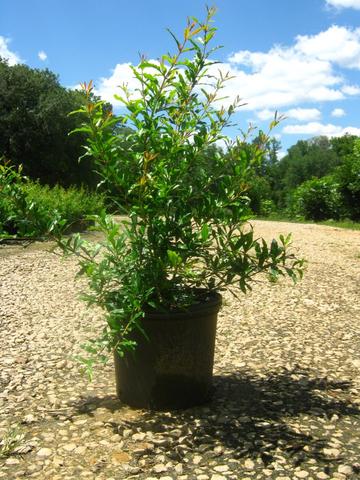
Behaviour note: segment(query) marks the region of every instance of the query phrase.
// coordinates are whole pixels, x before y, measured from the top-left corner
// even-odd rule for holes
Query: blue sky
[[[240,128],[244,130],[249,121],[265,130],[276,109],[287,117],[277,128],[275,133],[281,141],[284,151],[298,140],[322,134],[333,136],[349,132],[360,136],[360,0],[226,0],[217,0],[216,26],[218,31],[215,43],[225,45],[216,55],[224,64],[220,67],[235,77],[228,85],[226,92],[231,98],[239,94],[247,104],[236,116]],[[71,87],[93,79],[100,94],[110,102],[118,84],[132,81],[128,63],[136,64],[141,52],[153,60],[174,47],[166,30],[167,26],[180,34],[189,14],[204,18],[205,2],[198,0],[89,0],[82,2],[75,0],[0,0],[0,55],[8,58],[11,64],[21,62],[35,68],[48,68],[58,74],[62,85]]]

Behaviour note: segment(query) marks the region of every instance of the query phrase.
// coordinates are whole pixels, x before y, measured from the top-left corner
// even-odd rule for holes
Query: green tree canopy
[[[330,140],[332,149],[340,159],[343,159],[344,157],[353,153],[355,142],[358,138],[357,136],[353,135],[346,134],[340,137],[335,137]]]
[[[81,146],[84,142],[82,136],[68,136],[69,132],[75,128],[77,120],[72,116],[68,116],[69,112],[79,108],[84,102],[84,95],[79,91],[74,91],[61,86],[56,75],[48,70],[33,69],[21,64],[10,66],[7,61],[0,58],[0,154],[16,166],[23,164],[23,172],[32,179],[39,179],[41,183],[53,185],[59,183],[65,186],[73,184],[95,185],[95,176],[92,172],[92,165],[89,159],[79,164],[78,159],[82,152]]]
[[[320,178],[330,173],[336,166],[340,164],[340,159],[336,152],[332,147],[331,141],[326,136],[315,137],[306,141],[300,140],[288,150],[288,154],[279,162],[279,175],[282,179],[283,190],[288,191],[295,188],[304,182],[314,177]]]
[[[353,137],[353,147],[351,153],[345,155],[340,166],[335,170],[335,177],[338,183],[343,200],[347,215],[352,219],[356,221],[360,221],[360,138]]]

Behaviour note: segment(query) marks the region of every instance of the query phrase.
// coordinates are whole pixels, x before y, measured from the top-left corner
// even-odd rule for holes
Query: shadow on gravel
[[[231,450],[231,457],[236,459],[245,458],[261,458],[265,467],[281,456],[297,466],[312,459],[328,473],[343,459],[326,456],[323,449],[328,447],[329,434],[324,427],[324,423],[341,422],[342,417],[354,417],[360,414],[359,408],[352,404],[349,391],[350,383],[310,377],[305,370],[295,369],[294,371],[274,374],[266,377],[249,376],[242,372],[235,374],[214,377],[215,392],[212,401],[205,405],[181,411],[163,412],[145,412],[135,420],[114,421],[107,424],[115,433],[121,433],[125,429],[130,429],[134,432],[151,432],[161,434],[164,440],[156,445],[169,457],[173,460],[181,462],[186,455],[198,452],[208,461],[220,454],[214,448],[219,445]],[[93,398],[78,406],[79,413],[87,413],[86,402],[90,402],[93,410],[97,405],[113,412],[116,404],[121,405],[110,396],[97,401]],[[311,433],[302,433],[302,415],[309,417],[304,424],[312,426]]]
[[[103,397],[95,396],[87,396],[73,404],[72,405],[76,410],[78,414],[86,414],[91,417],[93,417],[95,411],[99,408],[103,408],[107,410],[112,413],[114,413],[118,411],[122,408],[122,404],[115,395],[108,395]]]

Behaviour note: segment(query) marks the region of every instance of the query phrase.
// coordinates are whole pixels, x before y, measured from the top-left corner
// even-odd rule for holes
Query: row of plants
[[[342,219],[348,219],[359,222],[360,220],[360,139],[357,139],[354,144],[353,152],[344,158],[342,164],[337,167],[332,174],[319,178],[314,178],[305,182],[296,189],[290,198],[289,213],[293,216],[300,216],[307,220],[307,219],[318,221],[329,219],[337,220]]]
[[[87,216],[98,213],[104,208],[104,201],[102,196],[82,188],[71,187],[66,189],[58,185],[53,187],[41,185],[37,182],[31,181],[23,175],[21,166],[17,168],[3,162],[0,166],[0,236],[5,237],[38,238],[83,229],[88,225]]]
[[[323,221],[328,219],[337,220],[347,219],[353,222],[360,222],[360,139],[352,135],[346,135],[339,138],[334,138],[330,140],[325,137],[319,137],[304,141],[300,141],[289,149],[287,156],[279,161],[275,150],[268,147],[274,147],[274,143],[269,145],[263,156],[260,166],[256,168],[249,182],[249,190],[250,206],[255,214],[261,217],[284,218],[291,220],[300,220]]]

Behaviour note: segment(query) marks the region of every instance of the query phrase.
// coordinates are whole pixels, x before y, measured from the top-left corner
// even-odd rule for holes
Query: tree
[[[263,152],[254,166],[252,174],[249,180],[249,186],[248,195],[250,199],[250,207],[253,212],[257,214],[264,214],[263,209],[264,201],[269,206],[278,203],[278,192],[280,188],[278,173],[278,163],[279,165],[278,153],[281,148],[281,142],[274,137],[268,137],[261,129],[252,142],[252,145],[261,146]]]
[[[355,142],[358,138],[354,135],[346,134],[340,137],[335,137],[330,140],[332,150],[334,151],[339,159],[343,159],[344,157],[353,153]]]
[[[281,142],[274,137],[267,136],[264,132],[260,130],[257,136],[253,139],[252,143],[255,145],[260,146],[264,149],[263,154],[258,164],[254,166],[256,172],[259,176],[263,176],[268,178],[273,175],[274,168],[278,162],[278,153],[281,148]]]
[[[269,182],[266,178],[262,176],[254,175],[249,180],[249,184],[247,194],[250,200],[249,206],[250,206],[252,212],[258,215],[264,214],[263,209],[264,202],[272,202],[272,192],[271,187]]]
[[[335,170],[335,178],[339,184],[339,188],[342,196],[347,215],[353,220],[358,221],[360,220],[360,138],[355,138],[353,141],[353,149],[351,154],[345,155],[341,165]]]
[[[288,149],[287,155],[279,161],[276,176],[278,180],[278,206],[282,208],[286,206],[287,199],[293,190],[304,182],[313,178],[321,178],[331,173],[341,162],[337,152],[333,147],[332,141],[325,136],[320,136],[305,140],[301,140]]]
[[[285,189],[291,189],[296,187],[305,181],[313,177],[320,178],[330,173],[340,162],[336,152],[332,149],[330,140],[326,137],[315,137],[307,141],[299,141],[292,147],[288,150],[288,154],[281,162],[283,173],[283,182]]]
[[[299,215],[307,219],[318,221],[329,219],[339,219],[342,214],[342,198],[339,190],[339,186],[331,175],[319,179],[315,178],[306,181],[294,190],[291,197],[291,206],[290,208],[292,215]]]
[[[25,65],[20,65],[9,66],[6,60],[0,59],[0,153],[15,166],[23,165],[23,173],[33,179],[39,179],[41,183],[53,185],[57,183],[67,186],[74,184],[82,184],[95,185],[96,181],[90,160],[79,164],[78,159],[82,152],[83,136],[68,136],[77,125],[75,118],[67,114],[72,111],[77,109],[84,104],[84,95],[80,92],[67,89],[61,86],[56,75],[48,70],[33,69]]]

